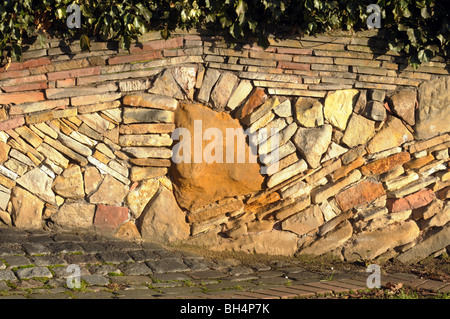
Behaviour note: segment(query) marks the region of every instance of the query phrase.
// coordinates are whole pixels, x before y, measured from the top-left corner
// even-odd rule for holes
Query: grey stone
[[[179,272],[189,271],[190,269],[186,264],[185,265],[181,259],[170,258],[172,259],[168,259],[156,261],[151,261],[147,262],[147,264],[156,274],[160,273]]]
[[[160,259],[160,257],[152,251],[148,250],[139,250],[137,251],[131,251],[127,253],[137,262],[148,261],[154,261]]]
[[[100,262],[95,256],[96,255],[88,254],[65,254],[64,259],[70,264],[76,264],[80,265],[91,264],[101,263]]]
[[[189,258],[190,259],[185,259],[184,262],[192,271],[203,271],[208,270],[211,265],[213,265],[209,262],[204,260],[193,259]]]
[[[142,108],[131,108],[123,107],[123,120],[124,124],[141,123],[161,123],[159,122],[168,123],[173,123],[174,119],[174,113],[171,111],[154,109]]]
[[[22,246],[27,254],[30,255],[50,254],[51,253],[51,249],[46,245],[41,243],[36,242],[32,242],[30,243],[26,243],[22,244]]]
[[[363,115],[369,119],[376,121],[383,121],[386,117],[386,110],[381,102],[375,101],[369,101],[366,106],[366,107],[365,111]]]
[[[317,128],[307,128],[299,127],[296,132],[293,139],[294,144],[311,167],[315,168],[319,166],[322,155],[326,152],[331,141],[332,133],[332,125],[327,124]]]
[[[180,88],[174,78],[172,73],[170,69],[167,69],[156,79],[152,87],[147,91],[150,93],[167,96],[172,97],[178,99],[183,99],[183,94]]]
[[[382,90],[373,90],[371,93],[371,98],[376,101],[383,102],[385,98],[386,94],[386,92]]]
[[[25,268],[19,269],[16,272],[17,277],[21,280],[24,279],[29,279],[37,277],[40,278],[52,278],[53,276],[49,269],[45,267],[33,267],[29,268]]]
[[[211,91],[213,87],[217,81],[220,75],[219,71],[215,69],[209,68],[206,73],[201,87],[199,92],[197,98],[200,102],[207,103],[209,102]]]
[[[63,265],[67,265],[67,262],[63,258],[55,256],[35,256],[31,258],[32,265],[33,264],[37,266],[44,266]]]
[[[62,267],[53,267],[52,270],[55,275],[56,278],[61,279],[65,279],[69,277],[71,275],[73,275],[73,272],[67,271],[67,268],[69,267],[64,266]],[[90,272],[84,267],[80,267],[81,272],[81,276],[86,275],[90,275]],[[64,283],[65,284],[66,284],[65,280]]]
[[[109,284],[109,280],[105,277],[100,275],[95,274],[93,275],[83,275],[81,276],[81,280],[83,280],[90,286],[104,286]]]
[[[251,268],[243,266],[238,266],[236,267],[232,267],[228,269],[228,273],[235,276],[246,275],[252,274],[253,272],[253,270]]]
[[[11,270],[0,270],[0,281],[12,281],[17,280],[17,279],[14,274]]]
[[[49,246],[50,250],[51,248],[52,254],[57,254],[62,253],[66,254],[70,253],[74,253],[83,252],[82,248],[79,244],[70,242],[60,242],[56,243],[53,243],[49,244]]]
[[[112,274],[122,275],[122,271],[115,266],[115,265],[104,264],[102,265],[97,265],[89,266],[88,269],[92,274],[100,275],[104,276]]]
[[[131,257],[125,252],[121,252],[115,251],[117,252],[107,252],[99,253],[98,256],[103,262],[108,263],[119,264],[125,262],[131,262],[133,261]]]
[[[218,111],[222,111],[227,104],[233,90],[238,80],[237,76],[230,72],[224,72],[220,77],[211,94],[211,102],[214,109]]]
[[[4,256],[3,258],[4,260],[11,268],[16,267],[26,266],[31,265],[31,263],[28,258],[27,258],[23,256]]]
[[[148,275],[153,273],[153,271],[144,263],[132,263],[128,264],[120,265],[119,267],[124,274],[129,275]]]

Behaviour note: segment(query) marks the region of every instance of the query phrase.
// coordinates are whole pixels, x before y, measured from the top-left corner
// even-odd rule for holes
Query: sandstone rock
[[[179,208],[175,199],[172,193],[164,187],[160,187],[157,193],[147,205],[141,215],[138,221],[138,227],[144,240],[166,243],[183,240],[187,239],[190,233],[190,229],[185,220],[185,213]]]
[[[418,237],[420,230],[414,221],[411,220],[400,224],[394,224],[384,228],[358,234],[354,239],[351,244],[344,248],[344,256],[347,261],[354,261],[359,259],[366,260],[371,260],[387,251],[389,249],[404,245],[411,242]]]
[[[246,125],[250,125],[254,123],[258,120],[262,118],[274,108],[278,105],[279,105],[279,101],[277,97],[275,97],[270,99],[264,103],[259,107],[251,113],[241,119],[241,122]],[[255,127],[252,131],[256,131]]]
[[[52,215],[51,219],[55,224],[63,229],[84,229],[88,228],[92,226],[95,210],[95,205],[84,202],[74,202],[70,203],[66,203],[62,206],[57,214]]]
[[[155,109],[145,108],[133,108],[123,107],[123,120],[124,124],[143,123],[161,123],[159,122],[168,123],[173,123],[174,119],[174,113],[171,111]]]
[[[159,187],[159,181],[154,179],[149,179],[141,182],[139,186],[129,192],[126,198],[127,207],[129,208],[134,218],[138,219],[145,207],[152,198],[156,193]]]
[[[8,160],[8,154],[11,147],[7,144],[3,142],[0,141],[0,164]]]
[[[311,167],[314,168],[318,167],[320,163],[321,157],[326,151],[331,141],[332,131],[332,126],[327,124],[317,128],[305,128],[299,127],[293,139],[294,144]]]
[[[233,90],[238,80],[237,76],[230,72],[224,72],[219,79],[216,84],[211,94],[211,101],[213,108],[217,111],[222,111],[227,104]]]
[[[227,108],[231,110],[233,110],[241,104],[247,97],[250,93],[252,91],[253,87],[250,80],[241,80],[235,91],[234,91],[227,104]]]
[[[39,168],[35,168],[27,173],[16,180],[16,183],[32,193],[41,199],[51,204],[56,204],[55,195],[51,189],[53,181],[54,180],[50,177]]]
[[[352,148],[361,144],[365,144],[372,138],[375,133],[375,122],[368,119],[355,113],[353,113],[351,117],[346,130],[342,139],[342,142],[346,144],[348,147]]]
[[[172,111],[176,110],[178,103],[176,99],[167,96],[161,95],[141,93],[133,93],[135,94],[126,95],[123,99],[123,104],[129,106],[145,107]]]
[[[318,205],[315,205],[290,217],[281,222],[281,226],[283,230],[287,230],[295,233],[300,236],[305,234],[321,226],[324,222],[322,213]]]
[[[350,175],[334,183],[323,186],[312,190],[311,194],[312,202],[316,203],[320,203],[329,198],[336,195],[340,190],[349,185],[359,180],[362,176],[359,170],[355,170],[350,173]]]
[[[12,222],[11,215],[7,212],[0,209],[0,221],[7,225],[8,226],[12,226]]]
[[[430,177],[423,178],[409,184],[397,190],[388,192],[387,194],[389,198],[400,198],[406,196],[423,189],[428,186],[438,181],[438,177],[432,176],[428,176]]]
[[[273,109],[273,112],[280,117],[281,117],[285,118],[293,116],[292,111],[291,101],[288,99],[281,103]]]
[[[128,192],[129,188],[120,182],[110,175],[106,175],[106,176],[97,191],[92,194],[89,198],[89,202],[95,204],[102,204],[115,206],[119,206],[123,201]]]
[[[433,253],[441,249],[450,245],[450,223],[448,223],[441,228],[436,229],[427,234],[427,237],[422,241],[410,249],[401,254],[396,259],[401,262],[406,264],[410,264],[418,262],[424,259],[429,256]]]
[[[142,167],[134,166],[131,168],[130,179],[134,182],[143,180],[157,177],[162,176],[167,174],[168,170],[166,167]]]
[[[92,166],[90,166],[85,169],[84,176],[84,183],[85,195],[90,196],[93,192],[97,190],[103,179],[103,178],[98,169]]]
[[[363,165],[364,165],[365,161],[362,157],[359,157],[350,163],[335,170],[331,175],[333,182],[334,182],[346,176],[352,171],[357,168]]]
[[[319,227],[318,236],[323,236],[332,230],[342,222],[347,220],[353,217],[355,213],[351,210],[344,212],[331,219],[331,220]]]
[[[246,102],[237,110],[235,115],[237,119],[241,119],[248,115],[249,114],[257,107],[264,103],[268,97],[265,92],[264,88],[256,87],[252,92]]]
[[[172,154],[172,152],[169,148],[159,147],[126,147],[122,148],[123,153],[124,152],[130,154],[134,157],[139,158],[161,158],[166,159],[171,158]]]
[[[381,183],[375,182],[368,180],[363,180],[357,184],[343,191],[336,196],[336,201],[340,208],[344,211],[346,211],[354,207],[364,203],[370,202],[379,197],[383,196],[385,193],[384,189]]]
[[[238,145],[229,145],[228,148],[233,150],[233,160],[229,161],[225,158],[227,142],[226,137],[226,129],[242,129],[238,121],[233,119],[227,113],[219,113],[199,104],[184,104],[177,110],[176,121],[176,126],[190,131],[191,140],[184,143],[180,142],[184,153],[188,147],[192,150],[189,158],[171,166],[170,172],[174,186],[174,193],[179,205],[184,208],[194,210],[216,201],[224,198],[248,194],[261,189],[263,178],[259,172],[259,164],[249,161],[250,148],[245,144],[241,155],[245,155],[245,163],[238,163],[237,150]],[[201,130],[202,134],[210,127],[220,130],[222,136],[216,139],[215,153],[222,150],[223,157],[218,162],[206,163],[203,157],[206,147],[212,143],[204,140],[199,143],[194,135],[194,120],[199,120],[202,124]],[[199,137],[201,132],[196,132],[196,133]],[[244,141],[238,140],[238,144]]]
[[[443,208],[436,212],[436,214],[430,218],[426,220],[422,220],[420,225],[422,229],[424,229],[432,227],[438,227],[442,226],[446,224],[450,221],[450,206],[449,202],[446,202],[443,206]]]
[[[204,222],[210,220],[219,216],[224,216],[227,214],[234,214],[238,212],[242,212],[244,206],[242,200],[233,198],[226,198],[228,199],[221,200],[216,203],[213,203],[197,211],[192,212],[188,215],[188,219],[190,223],[199,223]]]
[[[381,102],[375,101],[369,101],[367,104],[363,115],[369,119],[376,121],[383,121],[386,117],[386,110]]]
[[[413,126],[415,123],[415,110],[417,103],[417,92],[414,90],[402,90],[390,96],[392,111],[400,117],[410,125]]]
[[[150,93],[166,96],[172,97],[178,99],[183,99],[183,94],[180,88],[174,78],[170,69],[166,69],[155,81],[152,87],[147,91]]]
[[[101,205],[97,205],[97,210],[96,210],[93,222],[94,226],[99,229],[108,231],[109,230],[114,230],[121,224],[128,220],[128,208],[126,207],[109,206],[100,204]]]
[[[200,89],[197,97],[198,101],[205,103],[208,103],[210,98],[211,91],[213,87],[216,83],[220,76],[220,71],[210,68],[206,71],[205,77],[203,79],[202,85]]]
[[[83,177],[81,171],[80,166],[76,165],[72,165],[65,169],[61,175],[57,176],[53,182],[52,188],[54,192],[63,197],[70,198],[83,198],[85,195],[83,184]]]
[[[297,101],[295,105],[295,113],[297,122],[301,125],[305,127],[309,127],[309,128],[321,126],[324,124],[323,111],[323,106],[320,102],[315,99],[306,97],[300,97]]]
[[[432,202],[436,197],[435,193],[431,190],[426,188],[415,193],[402,198],[396,199],[397,200],[392,199],[388,200],[387,205],[390,212],[397,212],[406,210],[415,209],[425,206]]]
[[[386,190],[391,191],[393,191],[401,188],[405,186],[418,179],[419,179],[419,175],[418,174],[413,172],[409,172],[406,176],[401,176],[399,177],[385,182]]]
[[[339,90],[327,96],[325,100],[324,109],[324,117],[334,126],[341,130],[346,130],[347,122],[351,114],[352,114],[353,108],[357,100],[359,94],[358,90],[352,89],[346,90]]]
[[[130,221],[129,221],[120,225],[116,230],[114,234],[114,236],[118,238],[123,240],[134,241],[141,239],[141,236],[134,222]]]
[[[176,67],[172,69],[172,73],[174,78],[179,85],[187,95],[187,96],[192,97],[192,93],[194,88],[196,84],[197,68],[197,66],[188,66],[184,67],[183,66],[179,67]]]
[[[323,237],[321,237],[310,245],[302,249],[296,254],[301,255],[313,255],[318,256],[331,251],[338,248],[344,244],[348,239],[350,239],[353,233],[353,229],[349,221],[344,221],[341,226],[328,233]]]
[[[11,194],[12,212],[11,217],[15,227],[23,229],[38,229],[42,228],[42,214],[44,206],[44,202],[29,192],[20,187],[16,187],[12,190]]]
[[[322,158],[321,163],[323,163],[329,161],[329,160],[340,156],[348,151],[348,149],[339,145],[334,142],[331,142],[328,149]]]
[[[253,254],[265,254],[272,255],[291,256],[297,251],[297,237],[295,234],[288,232],[276,230],[271,230],[273,231],[263,232],[242,236],[236,240],[224,242],[219,245],[212,247],[213,250],[222,251],[235,251]]]
[[[368,176],[381,174],[393,169],[398,166],[404,164],[410,160],[410,154],[407,152],[401,152],[388,157],[373,161],[361,167],[362,174]]]
[[[413,136],[409,131],[397,117],[389,116],[382,128],[375,135],[369,143],[367,148],[370,153],[376,153],[395,147],[399,146],[406,142],[413,140]]]
[[[305,161],[301,160],[296,163],[289,166],[272,175],[267,182],[267,187],[271,188],[296,175],[299,174],[307,169],[307,165]]]
[[[448,106],[448,102],[450,99],[450,76],[437,78],[423,83],[419,86],[418,98],[419,102],[419,107],[416,111],[416,123],[414,127],[415,135],[418,139],[426,139],[449,131],[448,119],[450,119],[450,109]]]

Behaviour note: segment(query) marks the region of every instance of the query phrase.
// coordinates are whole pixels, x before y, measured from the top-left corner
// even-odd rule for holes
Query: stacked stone
[[[164,241],[184,240],[218,249],[230,249],[273,254],[321,254],[331,252],[347,260],[397,257],[404,262],[415,261],[440,252],[449,246],[449,119],[448,96],[449,79],[446,64],[437,58],[415,71],[407,67],[399,71],[405,60],[394,52],[382,52],[383,40],[364,37],[309,37],[279,41],[274,39],[266,50],[247,44],[231,49],[218,37],[185,34],[165,41],[150,33],[126,53],[113,44],[92,42],[91,52],[80,52],[76,45],[61,48],[56,42],[48,42],[43,49],[32,45],[21,63],[15,62],[0,71],[0,217],[4,223],[22,228],[40,228],[44,225],[65,228],[96,228],[114,232],[120,237]],[[239,127],[256,134],[257,164],[248,166],[227,166],[225,170],[203,170],[201,175],[187,174],[171,162],[172,133],[177,125],[176,112],[192,113],[209,120],[209,127]],[[191,105],[183,107],[183,99],[198,102],[205,106]],[[266,128],[269,135],[259,135]]]

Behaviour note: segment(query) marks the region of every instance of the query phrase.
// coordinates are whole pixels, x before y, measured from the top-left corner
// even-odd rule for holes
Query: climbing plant
[[[84,49],[89,49],[88,37],[95,37],[101,40],[114,40],[119,42],[122,48],[129,48],[133,40],[151,30],[159,30],[163,38],[167,39],[176,28],[189,29],[194,27],[219,31],[228,36],[229,41],[252,38],[262,47],[269,46],[268,35],[281,36],[288,34],[304,34],[311,35],[336,29],[355,30],[367,29],[366,21],[371,13],[366,11],[369,4],[375,3],[380,7],[382,19],[380,32],[384,33],[388,43],[387,49],[404,53],[414,68],[436,56],[442,56],[446,58],[450,55],[450,20],[449,16],[450,0],[352,0],[330,1],[308,0],[157,0],[101,0],[97,1],[83,0],[0,0],[0,50],[2,63],[15,59],[20,60],[24,41],[32,40],[36,38],[44,42],[47,36],[55,36],[70,39],[79,39]],[[70,28],[66,25],[71,13],[66,10],[71,3],[79,6],[81,15],[81,28]]]

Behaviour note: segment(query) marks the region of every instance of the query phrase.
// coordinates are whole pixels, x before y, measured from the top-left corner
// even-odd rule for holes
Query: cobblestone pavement
[[[196,253],[165,248],[159,244],[127,242],[93,234],[61,233],[52,233],[44,231],[26,231],[0,226],[0,298],[35,299],[141,299],[154,298],[223,299],[268,299],[313,297],[318,295],[354,291],[367,289],[366,281],[369,274],[364,272],[354,272],[336,271],[325,273],[312,272],[302,267],[294,260],[290,261],[273,259],[270,263],[255,263],[251,265],[244,265],[235,259],[220,259],[212,260]],[[388,274],[381,276],[381,283],[394,282],[401,282],[406,286],[450,293],[450,283],[421,279],[408,274]],[[71,289],[66,285],[75,274],[72,264],[78,265],[81,273],[81,286],[77,289]]]

